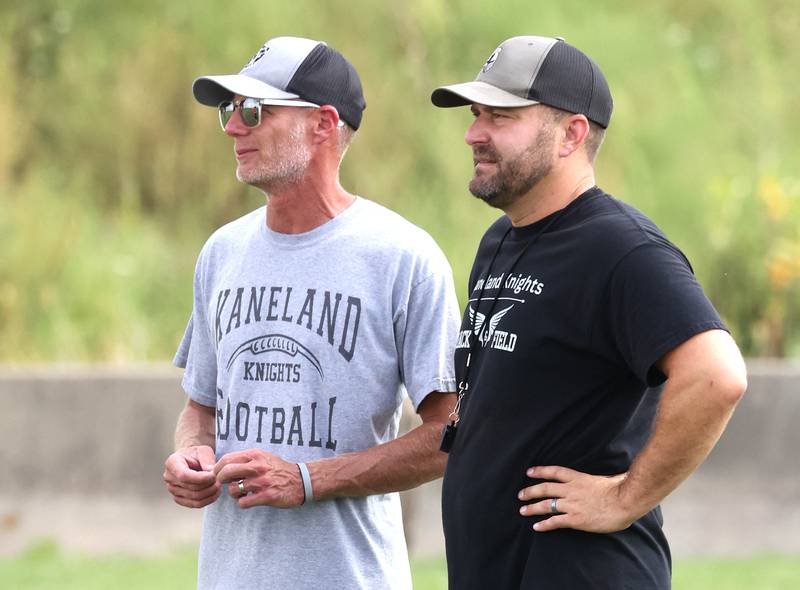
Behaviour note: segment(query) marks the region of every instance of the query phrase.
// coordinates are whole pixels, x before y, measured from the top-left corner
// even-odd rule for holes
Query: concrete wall
[[[800,365],[766,361],[749,361],[748,366],[749,388],[721,439],[704,464],[664,502],[665,529],[676,553],[740,555],[761,552],[800,554],[800,405]]]
[[[200,513],[171,504],[161,481],[163,459],[171,452],[173,423],[185,400],[179,388],[180,371],[162,365],[122,370],[95,368],[0,370],[0,430],[5,438],[0,453],[0,554],[11,554],[42,538],[52,539],[69,548],[92,551],[158,552],[176,545],[197,543]],[[750,388],[721,441],[704,465],[664,503],[665,525],[675,554],[742,554],[765,551],[800,554],[800,377],[800,364],[754,361],[749,363]],[[435,555],[442,553],[438,481],[403,495],[408,536],[414,554]],[[415,416],[406,416],[407,425],[413,425]]]

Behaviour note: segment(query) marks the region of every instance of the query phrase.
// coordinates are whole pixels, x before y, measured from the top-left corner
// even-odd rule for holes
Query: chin
[[[503,210],[503,211],[520,197],[511,195],[507,191],[499,187],[476,183],[474,181],[469,184],[469,190],[471,194],[491,207]]]
[[[480,190],[474,190],[471,184],[468,191],[475,197],[491,206],[497,206],[494,204],[497,199],[498,195],[496,192],[488,192]]]
[[[242,170],[241,168],[237,168],[236,172],[236,176],[237,180],[245,184],[252,185],[256,184],[259,180],[258,178],[254,178],[252,171]]]
[[[497,194],[496,187],[484,179],[473,178],[471,182],[469,183],[468,188],[471,194],[478,198],[488,202],[492,201]]]

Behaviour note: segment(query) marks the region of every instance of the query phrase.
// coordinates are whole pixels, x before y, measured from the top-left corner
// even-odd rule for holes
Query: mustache
[[[472,149],[473,153],[473,162],[476,163],[480,160],[489,160],[499,162],[503,159],[493,146],[486,144],[474,145]]]

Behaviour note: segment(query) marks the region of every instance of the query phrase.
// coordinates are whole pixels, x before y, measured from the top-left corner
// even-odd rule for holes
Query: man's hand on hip
[[[241,508],[265,505],[283,508],[291,508],[301,505],[304,500],[304,490],[301,476],[297,464],[288,462],[275,455],[259,449],[250,449],[224,455],[213,469],[219,484],[228,484],[228,491],[233,498],[238,498],[238,503]]]
[[[534,531],[544,532],[562,528],[568,528],[597,533],[608,533],[622,530],[630,526],[641,514],[632,514],[621,501],[621,486],[625,479],[625,474],[613,476],[600,476],[587,474],[564,467],[553,466],[529,468],[527,475],[533,478],[549,480],[520,490],[518,497],[521,501],[534,501],[521,507],[520,512],[523,516],[550,516],[534,525]]]

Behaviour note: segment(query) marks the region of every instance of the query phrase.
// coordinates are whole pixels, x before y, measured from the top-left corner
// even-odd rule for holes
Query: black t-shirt
[[[490,227],[479,246],[469,283],[469,300],[462,324],[455,360],[459,380],[463,379],[468,348],[473,345],[468,391],[463,401],[458,432],[449,456],[443,487],[443,517],[451,589],[661,589],[670,587],[670,552],[661,528],[661,511],[657,508],[623,531],[612,534],[592,534],[567,529],[538,534],[531,529],[537,518],[520,516],[518,491],[537,482],[525,476],[530,466],[560,465],[592,474],[611,475],[626,471],[649,437],[659,395],[657,387],[666,379],[655,364],[663,355],[696,333],[725,327],[697,281],[687,260],[642,213],[594,187],[555,214],[526,227],[513,228],[505,215]],[[482,339],[475,344],[476,334],[486,324]],[[512,272],[507,272],[524,249]]]

